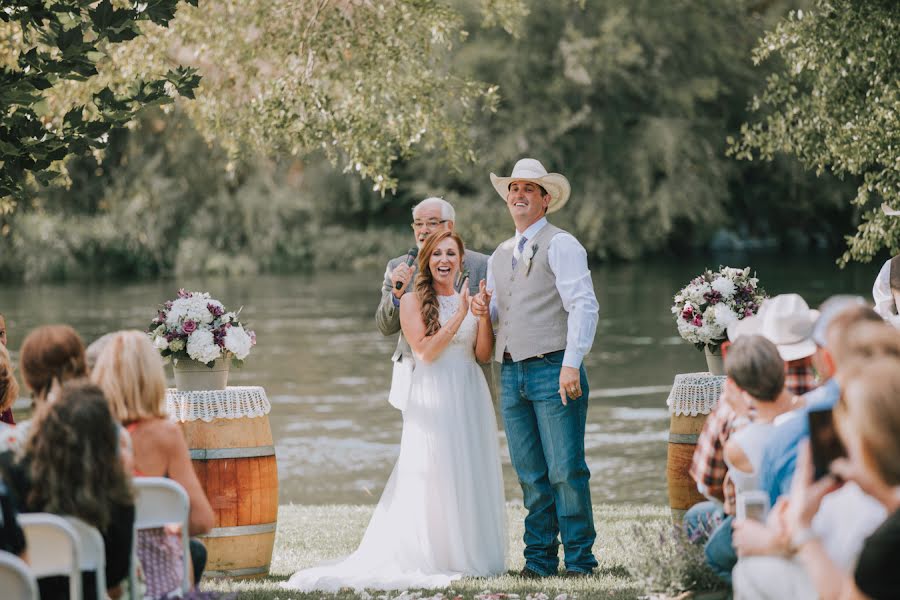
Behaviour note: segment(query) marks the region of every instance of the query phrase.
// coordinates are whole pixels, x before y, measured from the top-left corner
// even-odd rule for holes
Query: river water
[[[15,360],[24,335],[36,325],[59,322],[72,324],[88,343],[108,331],[124,328],[146,328],[158,304],[173,298],[178,287],[209,291],[229,308],[243,306],[242,318],[257,332],[258,343],[242,369],[232,369],[229,384],[264,386],[272,405],[271,420],[277,453],[281,503],[320,504],[340,503],[361,504],[377,502],[400,448],[401,414],[387,403],[395,338],[384,337],[376,330],[373,315],[380,297],[381,270],[363,273],[170,280],[134,283],[70,283],[59,285],[0,285],[0,311],[7,315],[10,345]],[[585,362],[592,389],[585,442],[594,502],[666,502],[665,465],[668,415],[665,400],[676,373],[706,370],[703,355],[678,337],[670,312],[672,295],[705,267],[726,264],[739,268],[751,263],[768,293],[799,292],[814,306],[833,293],[859,293],[868,297],[880,263],[838,269],[830,256],[789,256],[690,258],[594,267],[591,272],[602,312],[593,349]],[[522,498],[501,431],[499,433],[508,500]]]

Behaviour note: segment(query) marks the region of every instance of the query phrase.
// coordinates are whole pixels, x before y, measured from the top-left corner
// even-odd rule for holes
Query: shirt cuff
[[[391,296],[392,302],[395,308],[400,306],[400,298],[399,300],[393,292],[392,291]]]
[[[580,369],[583,361],[583,355],[579,354],[577,351],[572,348],[567,348],[564,355],[562,366],[575,368],[576,369]]]

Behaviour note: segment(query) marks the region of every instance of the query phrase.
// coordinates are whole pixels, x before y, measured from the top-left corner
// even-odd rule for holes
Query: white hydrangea
[[[716,323],[721,326],[723,330],[727,330],[728,326],[735,321],[739,319],[739,317],[735,311],[725,303],[718,303],[713,308],[713,317]]]
[[[173,301],[171,309],[168,312],[166,319],[166,325],[173,330],[186,320],[191,320],[198,324],[209,324],[213,322],[214,318],[212,314],[206,306],[211,303],[218,304],[216,301],[210,301],[207,294],[197,295],[187,298],[179,298]]]
[[[237,359],[242,360],[249,354],[252,345],[252,341],[250,337],[243,328],[242,326],[228,328],[224,340],[225,348],[234,354]]]
[[[207,363],[212,362],[221,356],[221,349],[215,343],[213,335],[210,331],[199,329],[189,335],[187,345],[187,353],[191,358],[200,362]]]
[[[729,300],[734,296],[736,289],[735,283],[730,279],[723,277],[719,277],[712,282],[711,286],[713,290],[719,292],[724,300]]]
[[[696,306],[698,306],[706,302],[704,296],[712,290],[710,284],[706,282],[689,286],[687,296],[687,300]]]

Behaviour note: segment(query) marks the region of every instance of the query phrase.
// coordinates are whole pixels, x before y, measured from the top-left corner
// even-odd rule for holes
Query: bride
[[[505,572],[506,516],[495,416],[484,374],[475,359],[486,362],[492,357],[493,333],[489,316],[477,318],[470,313],[467,281],[458,295],[453,288],[465,250],[461,239],[450,231],[440,231],[428,237],[419,256],[415,292],[403,295],[400,308],[401,327],[417,359],[404,416],[399,457],[358,549],[347,557],[295,573],[283,586],[288,589],[335,591],[341,588],[390,590],[445,587],[461,576],[492,576]]]

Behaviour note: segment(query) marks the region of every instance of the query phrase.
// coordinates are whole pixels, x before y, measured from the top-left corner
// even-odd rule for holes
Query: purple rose
[[[704,298],[709,304],[714,305],[718,303],[722,300],[722,296],[720,292],[714,290],[704,294]]]
[[[186,291],[183,287],[178,290],[177,297],[180,299],[187,298],[191,297],[191,293]]]
[[[186,320],[183,324],[182,328],[185,333],[190,334],[197,330],[197,325],[194,321],[190,320]]]
[[[224,309],[220,306],[215,305],[211,303],[208,303],[207,308],[212,315],[217,318],[224,314]]]

